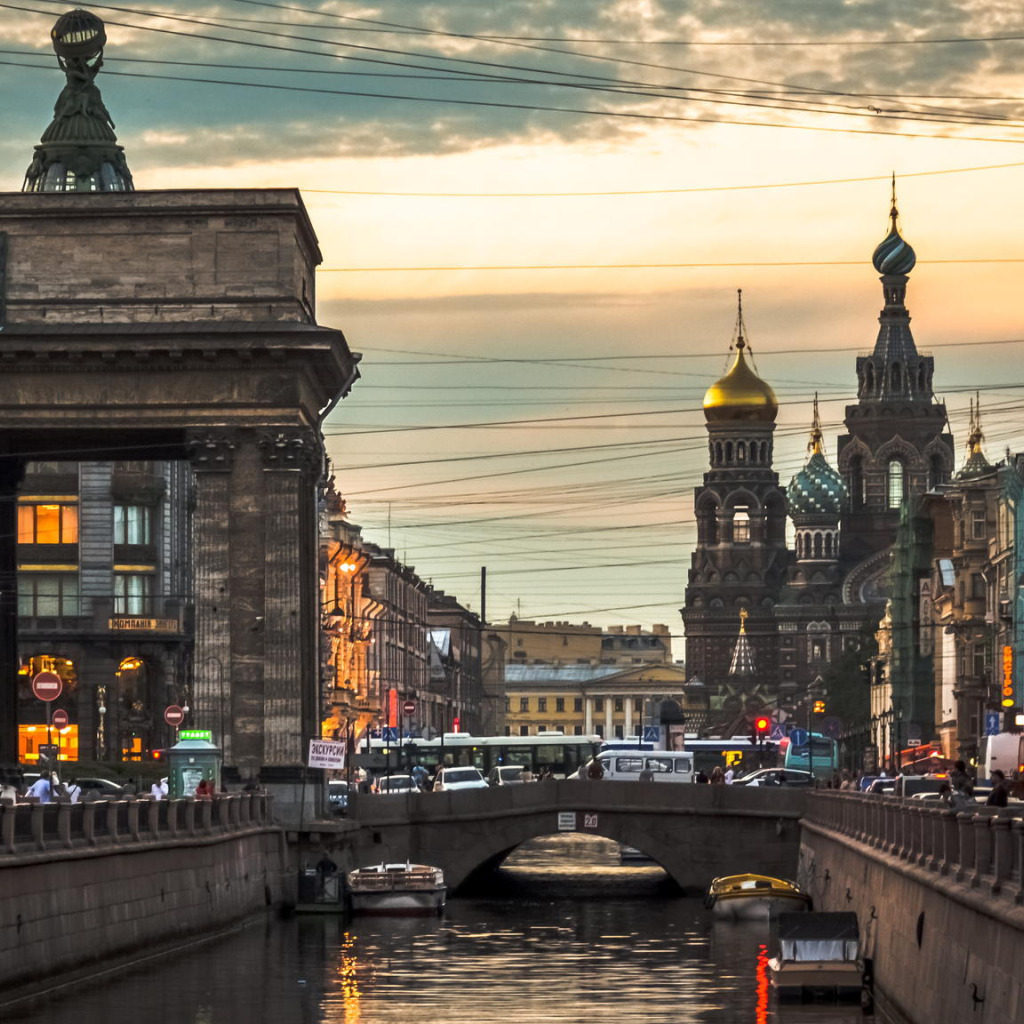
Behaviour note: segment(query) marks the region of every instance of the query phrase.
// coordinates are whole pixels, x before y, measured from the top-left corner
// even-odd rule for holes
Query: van
[[[684,752],[631,749],[612,749],[601,752],[598,757],[604,771],[604,780],[640,781],[640,773],[646,770],[652,772],[654,782],[669,782],[684,783],[694,782],[693,754]],[[585,765],[579,772],[581,778],[586,778],[587,770]]]
[[[1024,735],[1010,733],[1000,733],[982,738],[978,756],[977,775],[979,781],[990,779],[995,769],[1001,769],[1008,781],[1018,778],[1023,774],[1022,769],[1024,765]]]

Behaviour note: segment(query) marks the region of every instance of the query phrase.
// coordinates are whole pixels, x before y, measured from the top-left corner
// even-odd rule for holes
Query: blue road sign
[[[645,743],[657,743],[660,739],[660,727],[656,726],[644,726],[642,741]]]
[[[789,734],[790,743],[795,746],[802,746],[806,744],[808,740],[808,735],[807,731],[801,728],[793,728]]]
[[[382,740],[389,742],[396,742],[399,738],[399,729],[392,727],[385,727],[380,730]]]
[[[774,741],[777,741],[785,738],[785,731],[781,723],[777,722],[772,726],[769,738]]]
[[[998,734],[1000,730],[1000,712],[986,712],[985,717],[985,731],[984,735],[989,736],[993,736]]]

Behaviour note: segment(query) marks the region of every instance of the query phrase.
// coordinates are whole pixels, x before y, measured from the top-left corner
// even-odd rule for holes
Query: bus
[[[716,766],[724,768],[732,767],[737,773],[748,773],[763,767],[777,767],[776,747],[774,743],[755,744],[751,742],[749,736],[736,736],[729,738],[696,738],[686,737],[684,750],[694,755],[694,773],[702,771],[709,776]]]
[[[371,737],[368,750],[356,755],[355,764],[375,772],[407,769],[419,763],[432,772],[436,767],[471,766],[479,769],[486,775],[497,766],[524,765],[536,772],[549,768],[559,779],[575,772],[598,752],[601,742],[598,736],[566,735],[560,732],[544,732],[530,736],[477,736],[461,733],[448,733],[428,740],[421,737],[409,737],[396,742]]]
[[[804,742],[798,745],[788,738],[781,740],[779,744],[782,755],[783,767],[811,772],[815,778],[830,779],[837,773],[839,766],[839,753],[837,741],[820,733],[812,733],[808,736],[800,730],[803,734]]]

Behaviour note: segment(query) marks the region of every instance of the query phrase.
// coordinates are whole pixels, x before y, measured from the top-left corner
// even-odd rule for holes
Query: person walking
[[[82,791],[75,778],[70,778],[65,786],[66,794],[72,804],[81,802],[82,795]]]
[[[991,776],[992,784],[992,789],[986,800],[986,806],[1003,807],[1008,806],[1009,790],[1005,778],[1005,773],[999,769],[994,769]]]
[[[951,802],[955,806],[960,806],[973,802],[973,783],[966,771],[966,766],[964,760],[956,760],[953,770],[949,774],[949,780],[953,795]],[[959,800],[956,794],[960,795]]]
[[[702,768],[697,773],[695,777],[695,783],[702,784],[709,784],[710,780],[708,776]]]
[[[716,765],[711,773],[710,782],[713,785],[725,785],[725,773],[723,769],[720,765]]]
[[[594,758],[591,762],[587,769],[587,779],[597,781],[603,779],[604,771],[602,764],[598,758]]]
[[[36,800],[42,804],[51,802],[52,796],[52,792],[50,780],[47,775],[41,775],[27,790],[25,796]]]
[[[732,785],[734,780],[734,775],[735,775],[733,767],[729,765],[724,773],[724,785]]]
[[[525,765],[520,772],[518,776],[520,782],[526,783],[535,781],[535,777],[529,765]]]

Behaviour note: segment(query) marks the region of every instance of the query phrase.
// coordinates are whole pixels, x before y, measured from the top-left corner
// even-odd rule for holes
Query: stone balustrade
[[[132,800],[100,800],[81,803],[58,802],[45,804],[28,803],[0,806],[0,860],[62,850],[98,848],[129,844],[146,844],[178,839],[222,835],[273,825],[270,796],[258,793],[219,794],[210,799]]]
[[[997,808],[978,805],[960,811],[910,799],[832,791],[810,793],[804,821],[841,835],[933,873],[951,878],[986,894],[1005,896],[1020,905],[1024,900],[1024,805]]]

